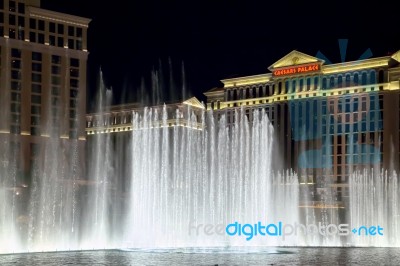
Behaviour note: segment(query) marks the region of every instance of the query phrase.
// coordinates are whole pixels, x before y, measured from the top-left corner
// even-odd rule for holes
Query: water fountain
[[[110,134],[96,134],[88,143],[87,176],[85,180],[80,180],[77,171],[79,160],[77,156],[78,141],[68,141],[58,137],[56,127],[49,121],[46,127],[47,138],[40,146],[32,145],[35,157],[31,166],[31,182],[23,185],[16,172],[19,148],[10,138],[1,138],[3,152],[0,158],[0,237],[0,253],[115,248],[151,248],[224,247],[251,246],[339,246],[343,245],[366,246],[399,246],[399,194],[396,173],[355,172],[349,180],[350,195],[348,217],[351,226],[380,225],[387,233],[383,238],[370,238],[353,234],[348,237],[313,237],[303,234],[289,236],[284,239],[276,237],[257,237],[248,242],[245,237],[205,232],[206,225],[226,225],[237,222],[242,224],[262,222],[274,224],[281,222],[288,224],[315,224],[319,222],[314,209],[309,209],[304,221],[299,210],[301,185],[296,173],[276,166],[273,161],[280,161],[273,125],[263,110],[255,110],[250,121],[244,111],[239,109],[235,111],[234,123],[230,123],[224,115],[219,117],[211,111],[195,111],[188,105],[178,110],[163,105],[146,109],[132,113],[132,132],[124,138],[114,140]],[[99,100],[100,125],[107,126],[109,109],[103,107],[110,105],[111,93],[101,82],[100,89],[103,93]],[[339,222],[333,210],[326,210],[321,216],[323,225]],[[326,180],[320,183],[328,189],[322,201],[334,205],[336,198],[329,191],[331,184]],[[25,201],[20,198],[21,191],[25,191]]]

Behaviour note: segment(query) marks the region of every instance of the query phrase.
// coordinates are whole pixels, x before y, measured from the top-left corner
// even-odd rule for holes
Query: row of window
[[[276,95],[306,91],[318,90],[320,85],[322,90],[362,85],[377,84],[376,75],[376,71],[372,70],[368,72],[364,71],[361,73],[356,72],[352,73],[332,75],[328,77],[324,76],[324,77],[317,76],[313,77],[305,77],[289,79],[252,87],[242,87],[226,90],[226,94],[225,98],[227,101],[231,101],[256,98],[259,97],[266,97]],[[378,83],[384,83],[384,71],[380,69],[378,76]]]

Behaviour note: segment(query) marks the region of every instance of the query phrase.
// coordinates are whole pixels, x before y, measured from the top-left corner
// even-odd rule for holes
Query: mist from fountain
[[[90,137],[86,165],[87,175],[83,181],[79,173],[78,140],[61,136],[58,121],[70,120],[66,112],[62,118],[52,113],[51,100],[47,99],[49,117],[45,124],[41,142],[31,144],[32,156],[30,181],[26,183],[17,174],[21,150],[12,137],[1,137],[2,151],[0,158],[0,237],[0,253],[20,252],[115,248],[120,247],[139,248],[257,246],[340,246],[344,245],[367,246],[399,246],[399,192],[397,175],[393,172],[355,172],[349,179],[350,192],[348,218],[352,225],[379,225],[389,232],[379,239],[352,235],[346,239],[336,237],[292,236],[285,239],[257,237],[248,242],[245,238],[216,234],[208,235],[203,232],[206,225],[225,225],[236,222],[243,223],[298,223],[315,224],[320,221],[325,225],[339,222],[336,209],[327,207],[336,205],[338,200],[332,189],[329,168],[318,180],[318,186],[325,192],[321,194],[322,212],[313,208],[307,208],[304,220],[301,215],[300,202],[301,187],[296,173],[278,167],[272,162],[282,160],[273,127],[266,113],[261,110],[255,110],[251,122],[244,110],[236,109],[234,117],[219,116],[211,111],[194,111],[190,105],[171,110],[164,106],[144,109],[133,113],[132,132],[120,139],[110,133],[96,134]],[[100,96],[97,102],[98,126],[108,129],[111,125],[109,114],[112,95],[111,90],[107,90],[101,76],[100,81]],[[147,98],[159,103],[162,99],[158,90],[162,89],[159,71],[152,74],[153,87],[157,87]],[[314,191],[307,186],[306,205],[311,207],[313,199],[307,194]],[[308,183],[307,175],[300,177],[300,183]],[[196,229],[203,224],[203,231]],[[22,193],[27,199],[21,200]],[[170,81],[171,88],[176,85]]]
[[[125,235],[126,241],[134,247],[169,247],[247,245],[296,245],[296,239],[288,239],[284,242],[272,239],[247,242],[239,238],[213,236],[189,234],[190,226],[211,224],[212,225],[232,223],[236,221],[244,223],[256,223],[260,221],[274,223],[281,221],[288,223],[299,223],[298,202],[298,177],[292,172],[279,173],[274,171],[272,166],[274,131],[266,113],[255,111],[253,124],[249,122],[244,111],[235,113],[235,122],[230,128],[224,115],[218,122],[210,111],[198,117],[187,107],[186,113],[175,112],[175,125],[170,127],[166,106],[161,110],[146,108],[142,114],[134,113],[132,140],[132,157],[137,159],[132,161],[132,180],[130,206],[130,214],[126,224],[127,231]],[[188,123],[185,127],[178,118],[186,118]],[[201,130],[197,129],[197,124],[201,124]]]
[[[351,226],[355,228],[362,226],[370,227],[379,225],[383,230],[383,235],[379,235],[377,230],[373,236],[368,232],[363,231],[354,233],[349,241],[352,246],[372,246],[377,247],[400,246],[400,224],[399,220],[400,214],[400,193],[398,183],[398,176],[394,171],[390,174],[386,171],[380,171],[375,169],[367,170],[358,171],[352,174],[349,180],[350,198],[349,205],[350,203],[349,213]]]

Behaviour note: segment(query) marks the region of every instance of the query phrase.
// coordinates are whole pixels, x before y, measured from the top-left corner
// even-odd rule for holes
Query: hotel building
[[[87,46],[87,34],[89,19],[42,9],[40,7],[40,0],[0,0],[0,102],[2,118],[0,122],[0,136],[2,143],[10,143],[16,157],[18,173],[25,174],[29,173],[33,159],[42,152],[44,144],[52,137],[57,137],[64,149],[68,149],[69,143],[73,140],[78,142],[78,157],[84,156],[85,135],[85,123],[84,119],[86,111],[86,75],[88,51]]]
[[[234,123],[234,111],[243,110],[251,122],[254,110],[266,111],[274,127],[283,162],[285,168],[291,168],[299,173],[300,183],[309,187],[317,202],[326,186],[333,187],[339,200],[348,195],[347,183],[350,175],[354,170],[373,167],[394,170],[399,170],[400,107],[399,109],[400,51],[390,56],[381,57],[351,62],[327,65],[323,60],[297,51],[292,51],[269,67],[269,72],[259,75],[240,77],[222,80],[223,86],[206,91],[208,111],[212,109],[217,116],[226,115],[229,123]]]

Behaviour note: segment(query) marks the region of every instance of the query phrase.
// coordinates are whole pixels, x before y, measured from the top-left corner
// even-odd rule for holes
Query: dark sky
[[[89,29],[89,84],[88,93],[92,96],[96,88],[96,78],[101,65],[107,85],[113,87],[115,103],[133,101],[132,97],[121,92],[126,91],[135,94],[143,76],[148,82],[152,68],[157,68],[161,60],[164,73],[168,73],[168,58],[172,59],[174,75],[179,79],[182,61],[184,62],[187,84],[193,95],[201,98],[203,92],[219,85],[219,80],[240,75],[258,74],[267,72],[267,67],[294,49],[314,56],[319,50],[333,62],[340,62],[338,39],[348,39],[347,61],[358,59],[364,51],[370,48],[374,56],[382,56],[400,50],[400,19],[395,7],[387,1],[373,1],[373,5],[366,1],[291,1],[287,0],[237,1],[154,0],[130,1],[42,0],[42,8],[92,18]]]

